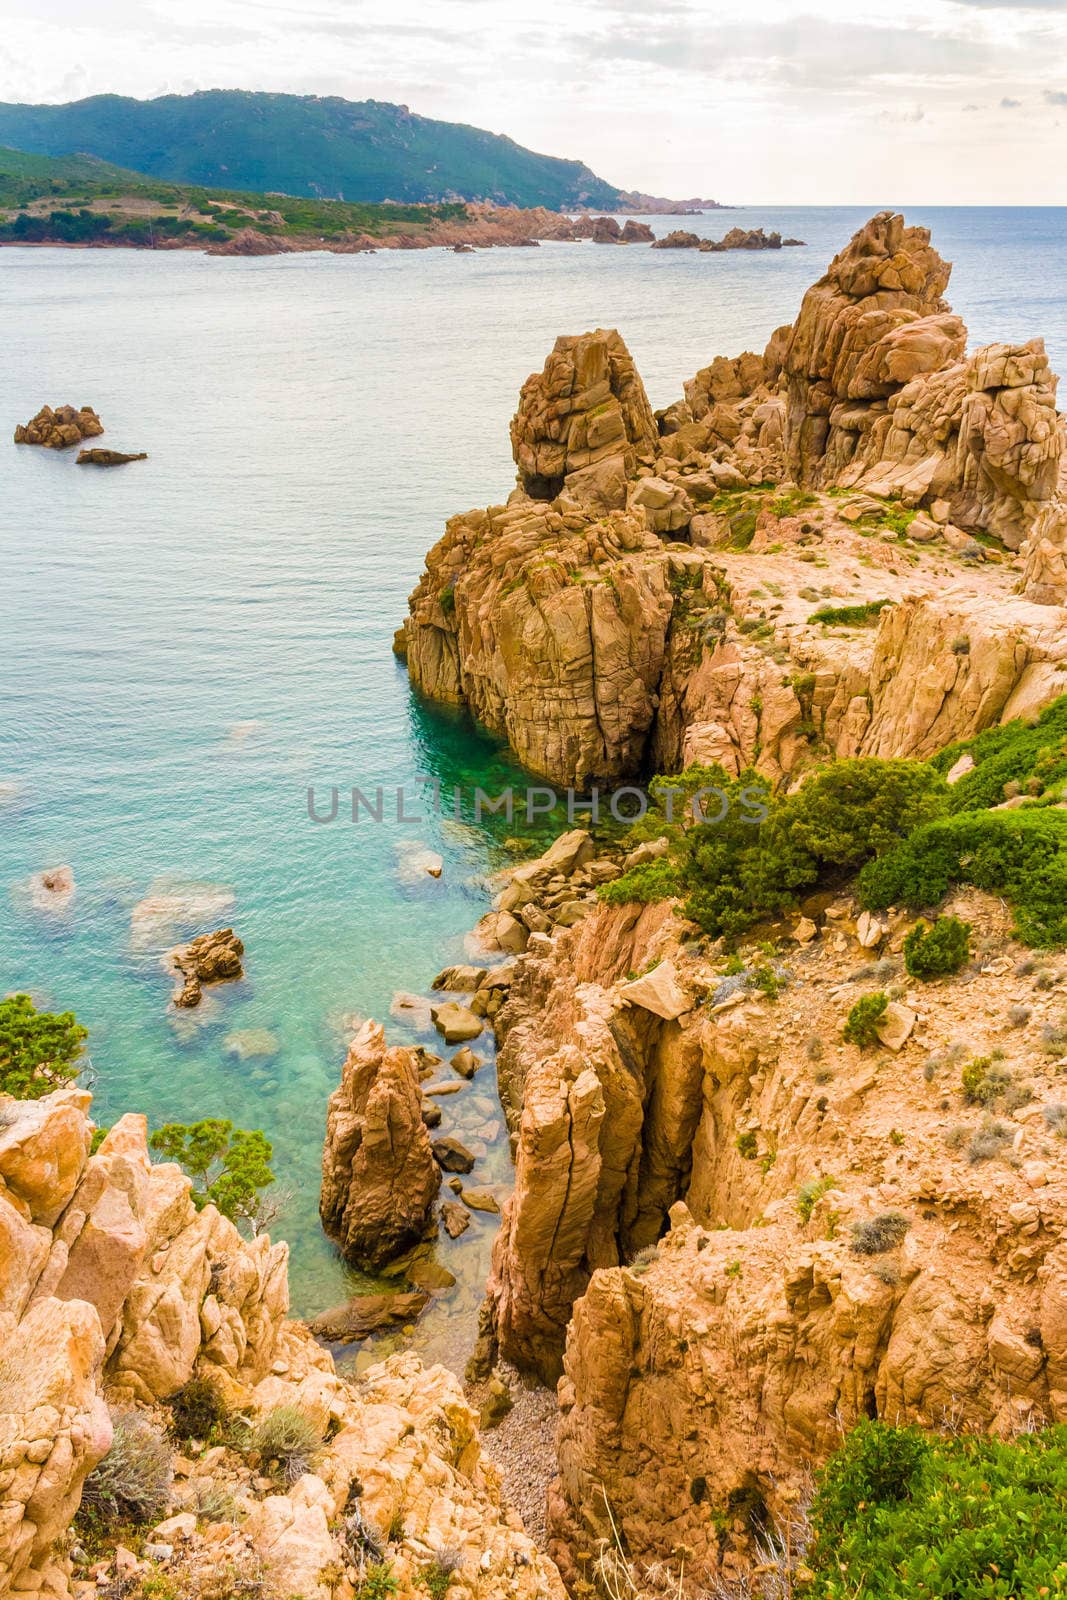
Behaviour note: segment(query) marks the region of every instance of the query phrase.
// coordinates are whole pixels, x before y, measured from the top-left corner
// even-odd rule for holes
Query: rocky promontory
[[[412,681],[431,698],[467,706],[538,774],[580,787],[703,760],[785,776],[811,763],[813,738],[832,754],[920,755],[1047,701],[1058,689],[1063,634],[1049,605],[1063,598],[1064,428],[1041,340],[966,351],[966,330],[942,299],[950,271],[923,231],[886,212],[863,227],[804,298],[796,323],[778,329],[764,352],[712,359],[685,386],[685,397],[655,416],[621,334],[610,329],[558,340],[542,371],[524,384],[511,432],[519,483],[504,503],[451,518],[411,598],[403,643]],[[828,626],[819,614],[844,610],[846,617]],[[964,636],[976,642],[968,654],[953,647]],[[1011,556],[1019,550],[1026,564],[1025,582]]]

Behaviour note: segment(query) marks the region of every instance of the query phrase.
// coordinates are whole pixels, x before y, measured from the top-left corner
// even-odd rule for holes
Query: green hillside
[[[11,207],[24,205],[40,197],[64,194],[79,188],[82,192],[111,187],[144,184],[144,175],[117,167],[94,156],[74,155],[57,158],[0,147],[0,207]]]
[[[374,101],[352,102],[340,98],[214,90],[184,96],[170,95],[146,101],[107,94],[64,105],[0,104],[0,144],[57,158],[81,151],[154,177],[199,185],[364,202],[432,202],[460,198],[560,209],[584,203],[607,209],[617,203],[621,191],[599,179],[581,163],[536,154],[505,137],[472,127],[422,118],[397,105]]]
[[[0,147],[0,243],[108,244],[153,247],[169,243],[222,243],[248,228],[265,236],[306,243],[310,239],[332,242],[361,234],[376,238],[403,233],[417,236],[435,222],[458,222],[467,214],[462,203],[428,205],[379,205],[266,194],[159,181],[88,156],[52,158]]]

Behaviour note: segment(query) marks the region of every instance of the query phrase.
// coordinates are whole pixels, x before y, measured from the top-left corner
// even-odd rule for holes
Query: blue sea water
[[[318,1229],[316,1205],[324,1114],[354,1015],[382,1018],[396,1039],[434,1041],[388,1015],[396,990],[424,993],[437,968],[464,955],[464,934],[489,903],[485,875],[503,861],[504,819],[313,825],[306,812],[307,787],[401,785],[420,773],[467,786],[522,781],[499,743],[456,714],[418,704],[389,648],[426,551],[455,510],[504,500],[513,482],[506,427],[521,383],[561,332],[619,326],[658,406],[680,395],[683,380],[716,354],[760,347],[871,209],[748,209],[689,219],[651,219],[657,234],[679,225],[715,236],[737,222],[805,238],[805,250],[722,255],[563,245],[461,256],[440,252],[222,260],[186,253],[0,250],[0,425],[8,430],[46,403],[93,404],[106,423],[105,445],[149,452],[149,460],[111,473],[75,467],[72,455],[0,446],[0,993],[23,989],[87,1022],[100,1120],[137,1108],[158,1122],[223,1114],[274,1139],[280,1188],[293,1191],[278,1231],[292,1242],[294,1304],[306,1313],[337,1303],[353,1282]],[[977,342],[1045,336],[1054,367],[1067,367],[1067,213],[1063,210],[909,210],[955,267],[949,295]],[[247,943],[247,979],[214,992],[200,1012],[175,1016],[159,956],[180,937],[231,921]],[[496,1221],[479,1215],[467,1236],[438,1250],[459,1281],[422,1319],[415,1341],[429,1356],[463,1364]],[[489,1070],[443,1105],[446,1129],[477,1140],[498,1117]],[[192,886],[227,892],[190,922],[148,927],[132,916],[146,897]],[[31,873],[70,863],[78,886],[67,914],[43,913],[26,890]],[[499,1126],[475,1175],[506,1188],[509,1156]],[[441,879],[404,873],[404,854],[417,844],[442,854]],[[276,1053],[240,1060],[233,1034],[269,1031]]]

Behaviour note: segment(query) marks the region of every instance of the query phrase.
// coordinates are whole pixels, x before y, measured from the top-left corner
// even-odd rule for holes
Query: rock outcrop
[[[499,1474],[481,1455],[474,1411],[444,1368],[424,1371],[416,1357],[402,1354],[368,1370],[358,1386],[344,1381],[304,1326],[287,1321],[286,1247],[262,1237],[250,1243],[210,1205],[197,1212],[180,1169],[149,1164],[143,1117],[124,1116],[90,1158],[89,1095],[69,1088],[35,1102],[2,1101],[0,1119],[0,1591],[35,1600],[82,1600],[128,1593],[223,1593],[217,1577],[256,1578],[256,1593],[300,1594],[307,1600],[353,1600],[369,1550],[380,1548],[389,1561],[399,1600],[418,1600],[440,1552],[449,1551],[455,1600],[566,1600],[557,1574],[502,1505]],[[84,1481],[112,1444],[112,1408],[150,1407],[152,1417],[194,1375],[211,1378],[229,1405],[256,1421],[283,1405],[304,1413],[325,1442],[295,1482],[265,1477],[236,1450],[217,1446],[195,1462],[177,1456],[170,1511],[138,1556],[120,1550],[75,1578],[67,1533]],[[209,1498],[229,1509],[204,1512]],[[216,1587],[199,1586],[209,1572]]]
[[[51,449],[62,450],[81,443],[84,439],[101,435],[104,429],[97,414],[88,405],[77,409],[67,404],[54,409],[46,405],[26,424],[16,426],[14,437],[15,444],[39,445]]]
[[[762,227],[748,230],[734,226],[719,241],[702,237],[693,232],[685,230],[675,230],[655,242],[652,248],[669,249],[696,249],[703,253],[715,253],[733,250],[777,250],[784,246],[791,247],[802,246],[805,242],[794,238],[783,238],[779,232],[766,233]]]
[[[625,505],[625,481],[634,475],[638,455],[655,451],[657,432],[647,396],[626,346],[616,331],[597,330],[593,335],[558,339],[542,373],[527,378],[520,395],[519,409],[511,425],[512,445],[522,487],[533,500],[553,500],[563,492],[580,504],[598,504],[607,497],[604,511]]]
[[[230,927],[196,937],[186,945],[177,947],[168,954],[167,963],[180,982],[173,996],[173,1004],[180,1008],[193,1008],[201,1002],[203,986],[238,980],[243,976],[244,944]]]
[[[799,483],[816,487],[840,485],[902,496],[909,505],[944,499],[955,525],[992,533],[1017,550],[1036,515],[1056,493],[1064,433],[1055,408],[1056,381],[1050,373],[1041,339],[1022,345],[991,345],[966,356],[966,329],[942,298],[951,269],[930,245],[927,229],[905,227],[902,217],[883,212],[860,231],[806,296],[782,355],[787,470]]]
[[[323,1227],[349,1261],[369,1268],[381,1267],[426,1236],[432,1225],[432,1213],[441,1177],[422,1117],[418,1058],[412,1048],[386,1046],[383,1027],[368,1020],[353,1040],[343,1067],[341,1083],[328,1102],[320,1210]]]
[[[1064,503],[1064,430],[1041,342],[966,351],[966,329],[942,300],[950,271],[923,231],[886,212],[865,225],[806,296],[795,324],[778,329],[764,352],[712,360],[685,385],[685,398],[653,417],[633,362],[616,331],[559,340],[542,373],[526,381],[511,431],[519,485],[505,504],[453,518],[427,559],[398,648],[414,682],[430,697],[461,705],[508,740],[524,764],[555,781],[585,788],[702,759],[788,777],[810,761],[812,733],[833,754],[920,755],[1051,697],[1060,649],[1044,607],[1058,593],[1057,538]],[[817,619],[839,597],[872,607],[865,628],[833,633]],[[1033,554],[1021,601],[1002,554],[1027,540]],[[977,631],[991,650],[953,653],[953,644]]]
[[[76,460],[76,464],[88,464],[105,467],[115,466],[141,460],[148,459],[147,452],[125,453],[108,449],[94,448],[86,450],[80,450]]]
[[[1025,563],[1021,587],[1027,599],[1037,604],[1061,606],[1067,603],[1067,501],[1062,501],[1045,508],[1036,520],[1023,550]]]

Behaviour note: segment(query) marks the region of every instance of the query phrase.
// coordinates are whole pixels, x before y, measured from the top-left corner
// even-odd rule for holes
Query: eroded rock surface
[[[342,1072],[342,1081],[328,1102],[320,1212],[324,1228],[350,1262],[375,1269],[387,1263],[426,1235],[441,1178],[423,1119],[418,1057],[409,1047],[387,1047],[382,1026],[369,1020],[352,1041]]]
[[[262,1237],[250,1243],[211,1206],[195,1211],[188,1181],[176,1167],[149,1164],[143,1117],[124,1116],[90,1158],[89,1095],[67,1088],[35,1102],[3,1101],[0,1150],[0,1591],[33,1600],[81,1600],[118,1591],[201,1593],[200,1583],[224,1570],[237,1586],[254,1579],[257,1593],[300,1594],[307,1600],[354,1600],[363,1529],[376,1530],[387,1548],[399,1600],[418,1600],[436,1551],[453,1550],[457,1558],[450,1593],[462,1600],[566,1600],[557,1574],[502,1505],[499,1472],[482,1457],[475,1414],[451,1374],[402,1354],[369,1369],[357,1386],[337,1377],[330,1357],[301,1325],[287,1321],[286,1247]],[[144,1554],[104,1556],[99,1584],[73,1570],[66,1534],[86,1476],[112,1444],[111,1406],[158,1408],[194,1375],[213,1378],[229,1404],[255,1421],[280,1406],[296,1407],[327,1440],[295,1483],[271,1482],[229,1447],[214,1447],[195,1462],[176,1455],[170,1512],[146,1541]],[[206,1495],[229,1509],[205,1516]]]

